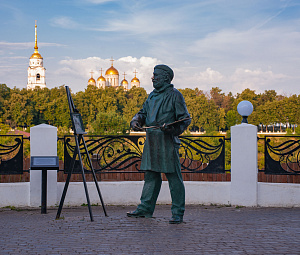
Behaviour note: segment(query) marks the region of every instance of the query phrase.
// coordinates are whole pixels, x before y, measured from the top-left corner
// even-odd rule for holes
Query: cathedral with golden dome
[[[91,71],[91,77],[88,81],[88,85],[97,86],[95,87],[100,88],[104,89],[107,87],[111,87],[118,88],[123,87],[126,92],[129,88],[129,84],[127,80],[125,78],[126,75],[124,71],[124,78],[119,84],[119,73],[117,69],[113,66],[113,59],[111,59],[111,67],[107,69],[105,73],[105,77],[103,77],[102,72],[102,67],[100,70],[101,73],[99,77],[98,77],[96,81],[93,77],[93,71]],[[140,87],[140,82],[136,75],[137,72],[135,70],[135,76],[131,81],[130,87],[133,88],[134,86],[136,87]]]
[[[28,74],[27,90],[29,89],[33,89],[37,87],[41,88],[45,88],[46,87],[45,74],[45,68],[43,65],[43,58],[40,54],[38,50],[37,41],[37,26],[35,21],[35,41],[34,52],[31,56],[29,61]]]

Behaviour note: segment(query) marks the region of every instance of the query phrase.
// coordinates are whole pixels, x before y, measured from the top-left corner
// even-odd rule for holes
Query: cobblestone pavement
[[[101,207],[92,206],[95,221],[91,223],[87,207],[63,208],[61,220],[55,220],[57,208],[49,209],[47,214],[41,214],[39,210],[26,209],[18,210],[14,208],[0,208],[0,254],[290,254],[300,254],[300,208],[243,208],[199,205],[187,206],[183,224],[177,225],[172,225],[167,222],[170,216],[170,205],[158,205],[154,214],[154,218],[144,219],[128,218],[125,213],[136,208],[131,206],[106,206],[109,217],[105,217]]]

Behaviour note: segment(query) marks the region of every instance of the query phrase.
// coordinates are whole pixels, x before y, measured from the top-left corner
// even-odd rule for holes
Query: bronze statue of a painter
[[[141,164],[141,170],[145,170],[144,186],[141,196],[141,202],[135,211],[126,213],[130,217],[152,217],[160,190],[162,182],[161,173],[165,173],[168,180],[172,201],[172,216],[168,223],[175,224],[182,223],[185,209],[185,190],[181,172],[181,168],[179,154],[180,141],[178,136],[184,132],[191,122],[189,114],[183,96],[171,83],[174,76],[173,70],[169,67],[165,65],[156,65],[154,69],[152,80],[154,89],[145,102],[142,109],[134,116],[130,124],[132,129],[136,131],[142,130],[145,125],[146,133],[146,141],[144,147]]]

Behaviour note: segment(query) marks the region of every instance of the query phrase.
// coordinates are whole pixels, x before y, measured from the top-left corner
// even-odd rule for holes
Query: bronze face
[[[166,81],[165,72],[163,70],[159,69],[154,69],[153,75],[151,79],[152,79],[153,85],[154,88],[157,89],[161,88],[165,83]]]

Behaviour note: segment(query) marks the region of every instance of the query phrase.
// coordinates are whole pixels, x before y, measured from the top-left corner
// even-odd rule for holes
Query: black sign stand
[[[41,202],[41,214],[47,214],[47,169],[42,169],[42,185]]]
[[[97,190],[102,206],[105,216],[108,216],[106,212],[105,206],[102,197],[95,173],[86,144],[84,139],[83,134],[86,134],[83,124],[81,116],[79,112],[75,107],[72,99],[70,91],[68,86],[64,86],[66,87],[67,96],[70,110],[70,115],[72,122],[75,138],[76,144],[73,157],[71,163],[71,168],[68,173],[68,174],[62,195],[56,217],[56,219],[59,219],[69,184],[71,176],[75,166],[76,156],[78,155],[80,165],[82,173],[83,182],[86,196],[89,212],[91,221],[94,221],[90,202],[84,170],[81,153],[80,152],[80,142],[83,142],[85,152],[87,155],[89,166],[90,167]]]
[[[30,168],[32,170],[42,170],[42,185],[41,190],[42,188],[41,195],[41,214],[47,214],[47,170],[58,170],[59,168],[59,160],[57,156],[33,156],[31,157]]]

